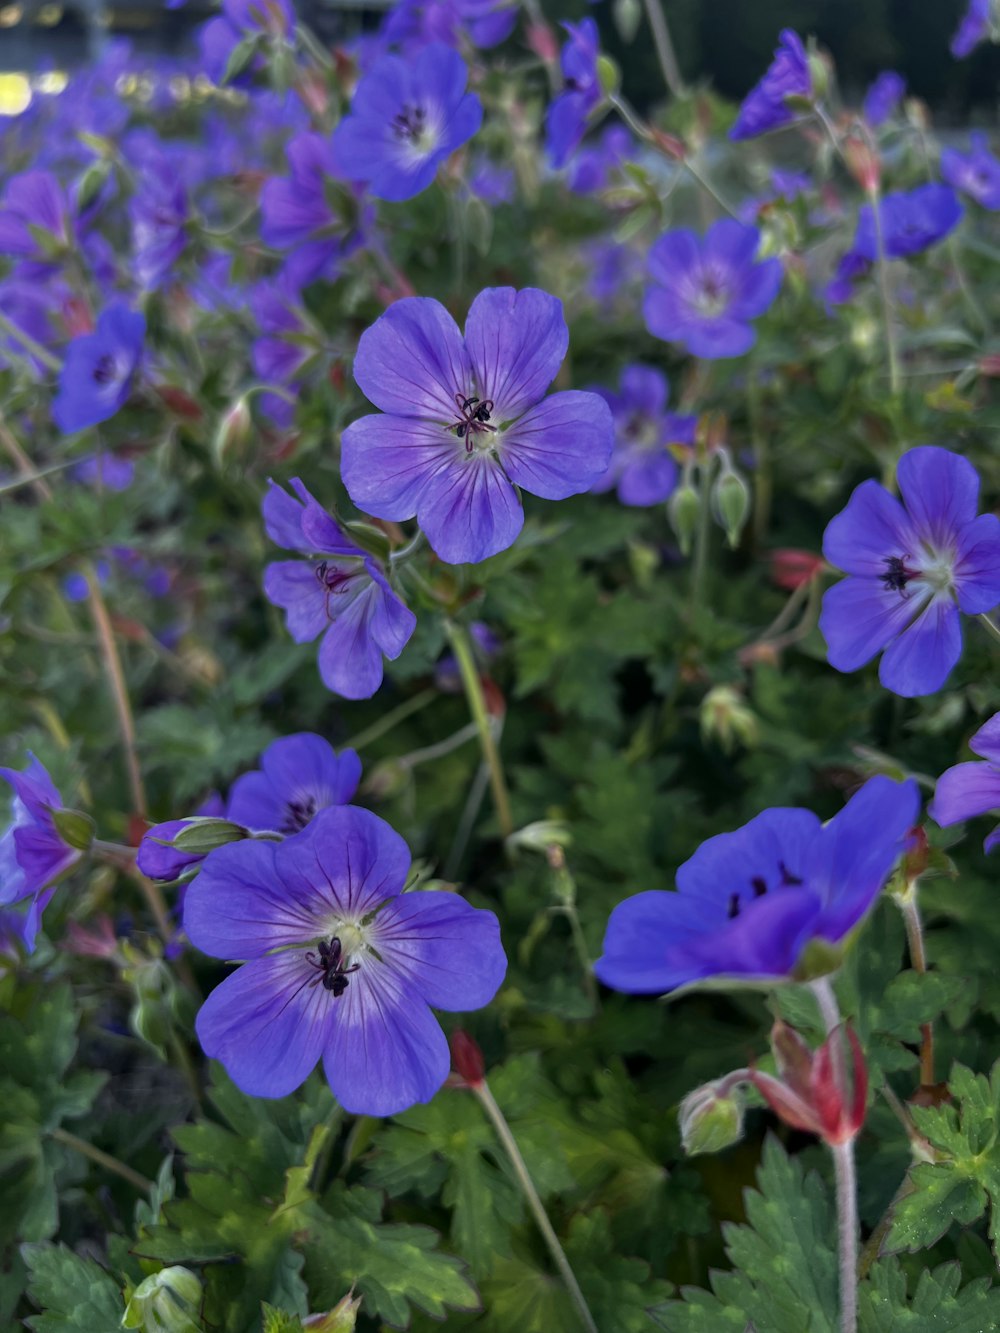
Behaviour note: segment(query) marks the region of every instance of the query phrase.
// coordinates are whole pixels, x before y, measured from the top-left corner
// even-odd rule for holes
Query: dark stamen
[[[730,897],[727,914],[729,920],[735,919],[739,915],[740,909],[740,901],[738,893],[733,893]]]
[[[767,892],[767,885],[763,877],[756,876],[751,879],[751,884],[754,894],[758,898],[764,896]]]

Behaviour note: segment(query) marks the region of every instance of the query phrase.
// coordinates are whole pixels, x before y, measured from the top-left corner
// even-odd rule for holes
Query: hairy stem
[[[857,1333],[858,1234],[857,1186],[853,1138],[844,1143],[831,1146],[835,1171],[839,1248],[839,1268],[841,1303],[841,1333]]]
[[[1000,642],[1000,629],[987,613],[979,613],[978,618],[991,635]]]
[[[663,0],[644,0],[647,19],[652,33],[657,56],[666,86],[672,97],[678,98],[684,95],[685,90],[663,7]]]
[[[509,1159],[520,1187],[580,1318],[582,1326],[590,1333],[598,1333],[598,1329],[560,1242],[553,1228],[507,1121],[485,1080],[470,1087],[486,1112]]]
[[[911,962],[915,972],[926,973],[927,967],[922,921],[917,896],[917,887],[915,883],[908,887],[907,893],[896,898],[902,914],[906,932]],[[921,1025],[920,1076],[922,1086],[932,1086],[934,1082],[934,1034],[933,1023],[929,1022]]]
[[[466,628],[446,619],[445,628],[455,654],[472,719],[478,731],[484,761],[489,768],[490,782],[496,812],[502,835],[505,839],[515,830],[505,776],[496,740],[493,721],[488,711],[478,668],[475,662],[471,641]]]
[[[711,512],[710,497],[711,459],[705,459],[698,465],[699,477],[699,496],[700,504],[691,572],[690,593],[690,608],[693,615],[702,603],[704,596],[710,538]]]
[[[124,1163],[95,1146],[60,1127],[50,1130],[50,1138],[73,1150],[128,1182],[141,1192],[148,1193],[154,1188],[154,1183]]]
[[[885,251],[882,221],[880,211],[880,190],[874,185],[868,192],[873,217],[876,245],[878,282],[888,356],[890,387],[893,397],[898,396],[901,387],[900,368],[890,289],[888,260]]]

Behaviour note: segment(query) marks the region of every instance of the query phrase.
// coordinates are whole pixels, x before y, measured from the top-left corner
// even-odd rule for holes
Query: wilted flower
[[[835,1147],[855,1139],[865,1119],[868,1084],[867,1070],[859,1041],[851,1026],[840,1025],[831,1032],[819,1048],[813,1051],[793,1028],[779,1019],[774,1025],[771,1038],[778,1070],[778,1077],[755,1070],[751,1071],[750,1081],[780,1118],[792,1128],[815,1134],[831,1146]],[[850,1050],[850,1084],[845,1087],[848,1068],[845,1033]]]
[[[961,611],[971,615],[990,611],[1000,600],[1000,520],[993,513],[977,516],[979,477],[967,459],[942,448],[926,446],[909,450],[900,460],[897,473],[902,503],[873,479],[858,485],[845,509],[827,525],[823,547],[826,560],[850,576],[825,592],[819,626],[827,641],[829,662],[840,671],[855,671],[884,649],[878,676],[887,689],[908,698],[939,690],[962,653]]]
[[[957,58],[964,58],[971,54],[975,47],[988,37],[990,29],[990,14],[991,0],[970,0],[968,7],[950,44],[950,52]]]
[[[320,635],[319,672],[328,689],[351,699],[371,697],[383,682],[382,654],[395,660],[409,639],[417,619],[389,585],[378,563],[345,536],[297,478],[290,483],[299,499],[295,500],[272,481],[262,506],[267,534],[277,545],[316,557],[310,560],[281,561],[268,564],[263,581],[266,598],[285,611],[289,632],[296,643],[310,642]]]
[[[770,552],[771,578],[778,587],[792,591],[812,581],[824,566],[823,557],[808,551],[792,548],[781,548]]]
[[[77,338],[69,344],[59,381],[59,389],[52,405],[53,420],[62,432],[69,434],[109,419],[119,411],[130,395],[134,376],[141,359],[146,326],[144,316],[116,302],[100,314],[95,332]]]
[[[943,149],[941,156],[941,174],[946,182],[971,198],[983,207],[994,211],[1000,209],[1000,161],[989,152],[987,136],[981,132],[973,132],[970,137],[971,148],[968,154],[964,154],[955,149]]]
[[[63,810],[63,801],[46,769],[35,756],[29,753],[29,767],[22,772],[0,766],[0,777],[13,787],[12,822],[0,838],[0,907],[30,900],[26,914],[20,921],[20,932],[27,951],[33,950],[42,914],[54,891],[54,883],[82,856],[80,849],[69,845],[55,824],[54,814]]]
[[[599,41],[597,25],[593,19],[586,18],[577,23],[566,22],[562,25],[570,37],[562,48],[561,65],[564,81],[564,91],[550,104],[546,117],[546,144],[553,167],[562,168],[585,133],[588,117],[601,100],[602,94],[598,69]]]
[[[303,832],[278,844],[256,841],[236,843],[213,854],[186,893],[184,925],[192,944],[215,958],[248,960],[212,993],[198,1014],[196,1029],[205,1053],[221,1060],[238,1087],[255,1096],[282,1097],[296,1090],[321,1058],[329,1083],[344,1109],[358,1114],[389,1115],[431,1098],[448,1077],[448,1044],[430,1008],[469,1012],[490,1003],[507,969],[495,915],[473,908],[456,894],[434,891],[402,893],[411,861],[405,842],[385,823],[366,810],[342,807],[323,810]]]
[[[615,444],[609,468],[590,488],[595,492],[604,492],[616,486],[621,503],[632,506],[648,506],[663,502],[670,496],[677,482],[678,466],[670,450],[671,444],[694,445],[698,416],[667,412],[669,389],[666,377],[655,368],[636,364],[625,367],[621,375],[619,393],[597,388],[611,409],[615,432]]]
[[[412,198],[430,185],[440,163],[476,133],[482,121],[482,104],[475,94],[466,92],[467,69],[460,55],[448,46],[436,42],[424,48],[412,61],[392,54],[381,56],[358,84],[349,113],[334,131],[333,145],[341,171],[349,179],[367,182],[370,194],[383,200],[400,201]]]
[[[964,762],[950,768],[940,776],[928,812],[938,825],[946,827],[1000,808],[1000,713],[996,713],[969,740],[969,748],[987,762]],[[1000,842],[1000,826],[985,838],[984,851],[991,852]]]
[[[789,97],[808,101],[812,96],[812,75],[807,54],[800,38],[793,30],[785,29],[780,34],[780,42],[771,65],[762,79],[751,91],[741,105],[736,122],[729,131],[730,140],[740,140],[754,137],[789,124],[795,119],[796,111],[788,101]]]
[[[755,343],[755,333],[749,322],[765,312],[774,301],[782,281],[782,264],[778,258],[756,259],[761,237],[757,228],[724,218],[713,225],[702,239],[689,229],[672,230],[659,238],[649,251],[648,268],[652,281],[642,305],[646,326],[654,336],[684,345],[691,354],[708,360],[742,355]]]
[[[713,978],[738,984],[784,981],[794,975],[811,940],[837,947],[868,913],[902,852],[920,806],[916,784],[875,776],[825,825],[810,810],[768,809],[737,831],[709,838],[677,872],[677,892],[645,891],[617,905],[608,923],[602,956],[595,965],[595,973],[604,984],[624,992],[660,994]]]
[[[594,393],[566,391],[544,396],[567,352],[568,332],[559,300],[538,289],[491,288],[480,293],[470,307],[463,336],[445,307],[428,297],[396,301],[360,339],[353,375],[364,393],[385,415],[368,415],[350,425],[342,435],[342,477],[354,503],[370,514],[395,521],[416,517],[436,553],[448,563],[477,562],[511,546],[521,529],[524,516],[515,486],[547,499],[562,499],[586,490],[606,469],[613,444],[609,407]]]

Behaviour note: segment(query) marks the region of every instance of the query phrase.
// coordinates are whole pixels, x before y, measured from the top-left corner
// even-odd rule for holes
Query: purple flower
[[[812,811],[794,808],[768,809],[737,831],[709,838],[677,872],[677,892],[650,890],[626,899],[614,909],[608,924],[602,957],[595,963],[595,973],[604,984],[627,993],[660,994],[712,979],[741,983],[778,982],[792,978],[809,942],[817,939],[836,946],[857,926],[873,905],[901,853],[919,810],[918,788],[912,780],[901,784],[880,775],[869,780],[825,826]]]
[[[313,332],[310,328],[295,275],[287,272],[256,284],[250,295],[250,306],[262,333],[252,344],[251,359],[255,373],[265,382],[284,386],[294,391],[299,375],[315,353]],[[277,394],[267,393],[260,396],[260,407],[280,426],[289,426],[294,416],[294,404]]]
[[[493,206],[512,202],[515,192],[515,179],[513,170],[499,165],[487,159],[478,162],[468,181],[469,194]]]
[[[874,480],[865,481],[855,490],[846,508],[827,525],[823,547],[827,561],[850,575],[825,593],[820,621],[831,665],[843,672],[855,671],[884,649],[879,671],[881,684],[905,698],[929,694],[940,688],[961,655],[962,639],[959,610],[971,615],[990,611],[1000,600],[1000,519],[991,514],[977,516],[979,477],[967,459],[942,448],[926,446],[909,450],[900,460],[897,474],[902,503]]]
[[[335,129],[333,143],[340,169],[349,179],[367,182],[370,193],[381,200],[400,201],[415,197],[432,183],[439,164],[477,132],[482,122],[482,105],[476,94],[466,92],[467,69],[460,55],[449,47],[437,42],[424,48],[412,61],[393,55],[382,56],[361,80],[352,99],[351,110]]]
[[[979,131],[970,135],[971,147],[969,154],[963,154],[954,149],[943,149],[941,156],[941,174],[947,183],[976,201],[980,206],[993,211],[1000,209],[1000,161],[989,152],[987,136]]]
[[[150,879],[165,882],[171,882],[177,879],[186,868],[202,861],[205,854],[180,851],[169,845],[182,831],[197,822],[192,817],[167,821],[154,825],[143,835],[136,856],[136,864],[139,870]],[[196,811],[196,816],[201,818],[220,819],[225,816],[225,805],[220,795],[214,791]]]
[[[288,629],[295,643],[309,642],[322,635],[319,656],[320,675],[328,689],[350,699],[370,698],[380,687],[383,675],[382,656],[397,659],[411,635],[417,619],[387,583],[380,566],[345,536],[297,478],[290,481],[298,501],[272,481],[262,507],[268,537],[283,548],[314,555],[316,559],[273,562],[265,569],[264,590],[269,601],[285,610]]]
[[[473,908],[456,894],[434,891],[402,893],[411,861],[405,842],[387,824],[366,810],[341,806],[322,811],[305,831],[277,845],[254,840],[228,845],[213,853],[185,896],[184,925],[192,944],[214,958],[247,960],[212,993],[197,1015],[196,1030],[206,1055],[220,1060],[235,1083],[251,1096],[280,1097],[291,1093],[306,1079],[320,1059],[333,1092],[344,1109],[354,1114],[390,1115],[433,1097],[449,1074],[448,1044],[430,1008],[467,1012],[490,1003],[507,969],[496,916]]]
[[[261,755],[261,768],[244,774],[236,780],[229,795],[226,812],[227,818],[254,831],[274,831],[288,836],[302,830],[321,809],[348,804],[356,792],[361,775],[361,761],[354,749],[345,749],[338,755],[326,739],[310,733],[301,733],[275,740]]]
[[[708,360],[742,355],[754,344],[756,335],[749,321],[765,312],[775,299],[782,280],[782,263],[776,258],[755,260],[761,237],[757,228],[724,218],[713,225],[701,240],[692,230],[680,229],[666,233],[651,247],[647,266],[653,281],[644,298],[643,311],[648,331],[664,340],[682,343],[691,354]]]
[[[214,82],[221,84],[231,55],[243,39],[259,35],[274,38],[284,37],[294,25],[295,15],[290,0],[223,0],[221,16],[207,21],[199,31],[199,44],[203,71]]]
[[[131,460],[112,453],[104,453],[87,457],[73,467],[72,475],[75,480],[84,484],[117,492],[125,491],[130,487],[134,478],[135,466]]]
[[[566,165],[570,155],[583,138],[589,116],[603,97],[598,70],[599,46],[598,30],[594,19],[586,18],[577,23],[566,22],[562,25],[570,36],[561,51],[561,65],[564,81],[564,92],[549,105],[546,117],[546,146],[552,165],[558,169]]]
[[[399,45],[409,55],[432,42],[443,42],[458,48],[464,32],[476,47],[485,49],[499,44],[510,34],[516,21],[518,9],[517,0],[399,0],[387,16],[381,35],[385,46]]]
[[[748,95],[741,106],[735,123],[729,131],[730,140],[741,140],[757,136],[792,123],[796,113],[788,103],[789,98],[812,99],[812,76],[807,55],[801,39],[793,30],[785,29],[780,34],[780,42],[771,65],[764,76]]]
[[[950,50],[953,56],[960,59],[969,56],[974,48],[990,35],[990,0],[971,0],[950,45]]]
[[[975,733],[969,742],[969,748],[988,762],[965,762],[948,769],[938,780],[934,796],[928,808],[929,815],[943,828],[1000,808],[1000,713],[997,713]],[[1000,826],[984,840],[984,851],[991,852],[1000,842]]]
[[[634,286],[637,286],[643,275],[643,264],[640,256],[631,246],[607,241],[602,241],[588,247],[585,258],[590,267],[590,276],[587,286],[588,292],[598,304],[604,307],[611,306]]]
[[[100,314],[95,332],[76,338],[69,345],[59,381],[59,389],[52,405],[53,420],[62,432],[69,434],[110,419],[123,406],[130,394],[134,375],[141,359],[145,332],[145,320],[142,314],[116,302]]]
[[[866,92],[862,107],[862,111],[865,119],[871,127],[875,128],[881,125],[894,114],[905,92],[906,84],[904,78],[896,72],[889,70],[880,73]]]
[[[183,180],[168,170],[169,160],[164,157],[159,165],[161,169],[143,172],[139,178],[136,191],[129,205],[131,223],[135,275],[140,285],[147,290],[156,290],[170,274],[186,245],[186,229],[189,215],[187,191]]]
[[[0,208],[0,254],[43,260],[51,259],[54,249],[66,249],[70,242],[71,232],[68,204],[64,190],[54,175],[46,171],[30,171],[12,176],[7,183]]]
[[[630,365],[622,371],[619,393],[598,389],[610,406],[615,430],[615,448],[608,470],[590,489],[601,493],[616,486],[621,503],[632,506],[648,506],[664,502],[674,490],[678,476],[678,466],[670,450],[670,444],[694,445],[698,416],[676,414],[666,411],[669,389],[666,377],[656,369],[641,365]]]
[[[13,787],[12,822],[0,839],[0,906],[4,907],[30,899],[26,916],[22,918],[21,933],[26,949],[32,952],[44,908],[52,897],[55,882],[80,859],[81,853],[65,843],[56,829],[52,813],[63,808],[63,801],[45,767],[29,752],[29,767],[23,772],[0,766],[0,777]]]
[[[415,516],[439,558],[450,563],[478,562],[512,545],[524,524],[517,487],[552,501],[583,492],[606,470],[613,442],[610,412],[600,396],[569,390],[544,397],[565,356],[569,339],[560,301],[541,290],[485,289],[471,304],[463,336],[444,306],[430,298],[407,298],[394,303],[361,337],[354,367],[355,378],[365,395],[383,412],[361,418],[346,429],[342,437],[341,475],[354,503],[373,516],[399,521]]]
[[[572,191],[583,194],[593,193],[607,188],[622,165],[633,155],[635,146],[632,136],[625,127],[611,124],[596,143],[580,150],[572,159],[567,184]]]

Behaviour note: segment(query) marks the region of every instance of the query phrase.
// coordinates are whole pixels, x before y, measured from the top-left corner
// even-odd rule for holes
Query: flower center
[[[327,618],[332,621],[335,613],[331,603],[331,596],[343,596],[348,592],[355,571],[338,567],[322,560],[313,570],[318,583],[323,591]]]
[[[319,942],[317,952],[309,951],[305,956],[310,966],[317,970],[318,975],[311,984],[316,985],[321,984],[337,998],[343,995],[349,984],[349,974],[359,971],[360,964],[348,964],[348,952],[344,947],[345,932],[351,927],[347,927],[342,930],[340,935],[332,935],[329,941],[323,940]]]
[[[93,371],[93,378],[96,384],[103,385],[110,383],[116,376],[116,365],[114,357],[109,353],[105,353],[98,359]]]
[[[285,819],[278,831],[287,835],[291,835],[304,829],[316,813],[317,803],[315,795],[307,794],[298,799],[294,799],[287,802],[285,808]]]
[[[407,104],[395,115],[391,123],[393,132],[399,141],[410,144],[416,151],[423,153],[429,152],[433,147],[433,135],[428,124],[427,110],[423,106]]]
[[[491,446],[490,435],[495,434],[498,428],[490,422],[494,406],[493,400],[466,395],[457,391],[454,396],[458,414],[456,420],[449,424],[448,429],[464,440],[466,453],[471,454],[477,450],[483,451]]]
[[[729,303],[729,298],[726,281],[723,275],[713,270],[706,270],[701,273],[694,296],[693,304],[698,313],[707,317],[716,317],[725,311]]]
[[[654,419],[649,414],[637,411],[631,414],[626,421],[622,431],[623,440],[627,443],[645,449],[651,449],[660,444],[660,432]]]
[[[778,888],[791,888],[801,886],[804,881],[799,877],[789,871],[783,861],[779,861],[778,866],[779,871]],[[751,897],[747,900],[752,902],[766,895],[769,891],[767,883],[763,875],[756,875],[751,878],[750,883]],[[732,893],[729,898],[727,910],[727,919],[732,920],[739,916],[743,905],[743,894],[738,891]]]

